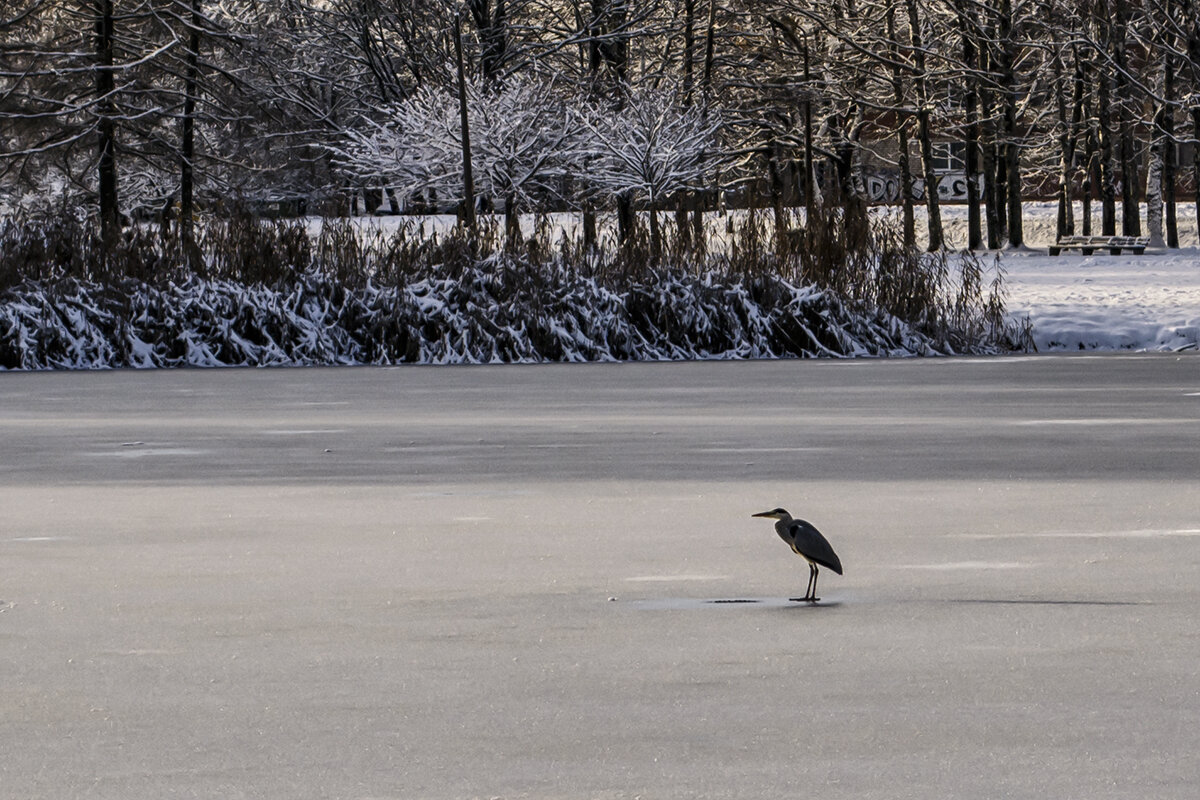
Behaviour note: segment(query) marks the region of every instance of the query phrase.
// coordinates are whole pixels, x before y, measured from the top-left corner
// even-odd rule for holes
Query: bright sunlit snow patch
[[[1022,207],[1026,248],[1001,251],[1001,264],[1006,273],[1007,307],[1012,319],[1029,318],[1033,326],[1033,339],[1039,351],[1180,351],[1200,348],[1200,238],[1197,234],[1195,205],[1178,203],[1180,250],[1149,250],[1143,255],[1124,254],[1115,256],[1103,251],[1087,256],[1073,250],[1051,257],[1045,249],[1056,240],[1057,204],[1053,202],[1028,202]],[[963,205],[943,206],[943,222],[951,248],[966,245],[967,209]],[[1093,231],[1100,232],[1098,204],[1093,204]],[[1082,207],[1078,202],[1074,208],[1077,227],[1082,221]],[[923,236],[924,219],[918,214],[918,237]],[[876,211],[881,216],[898,215],[898,210]]]
[[[94,457],[107,457],[129,459],[164,456],[194,456],[206,454],[207,450],[189,448],[171,447],[128,448],[119,450],[87,453],[86,455]]]

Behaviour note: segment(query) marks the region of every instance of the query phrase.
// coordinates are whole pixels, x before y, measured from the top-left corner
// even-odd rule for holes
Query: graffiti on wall
[[[874,203],[895,203],[901,200],[900,177],[898,173],[881,172],[866,176],[865,181],[868,200]],[[950,202],[967,200],[967,175],[961,172],[942,173],[938,185],[938,196],[940,200]],[[913,177],[913,200],[924,200],[924,179]],[[982,176],[979,176],[978,183],[982,192]]]

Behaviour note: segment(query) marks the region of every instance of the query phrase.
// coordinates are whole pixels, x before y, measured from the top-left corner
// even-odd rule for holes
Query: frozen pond
[[[1200,633],[1200,354],[1126,356],[574,366],[7,374],[0,383],[0,798],[691,798],[1188,797],[1200,780]],[[821,606],[787,602],[803,593],[808,570],[753,513],[781,505],[818,525],[839,552],[846,575],[820,574]]]

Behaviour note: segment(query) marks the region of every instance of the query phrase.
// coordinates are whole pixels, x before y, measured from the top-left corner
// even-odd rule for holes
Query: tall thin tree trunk
[[[914,77],[913,81],[918,103],[917,120],[917,134],[919,142],[925,186],[925,196],[928,220],[928,249],[935,252],[944,248],[944,239],[938,190],[938,176],[935,172],[931,123],[930,99],[928,89],[924,46],[916,0],[906,0],[910,31],[910,38],[913,51]]]
[[[695,23],[695,8],[696,0],[683,0],[684,4],[683,61],[683,104],[685,108],[691,106],[694,87],[694,75]]]
[[[1005,145],[999,139],[1003,132],[1002,127],[997,135],[997,140],[993,145],[993,161],[995,175],[992,192],[997,225],[997,233],[1001,246],[1007,241],[1008,233],[1007,196],[1009,185],[1008,176],[1008,163],[1006,155]],[[1000,111],[1001,117],[1004,112]]]
[[[505,199],[505,236],[506,248],[511,252],[515,252],[519,249],[522,238],[520,223],[520,212],[517,201],[514,195],[510,193]]]
[[[1092,235],[1092,203],[1094,186],[1099,182],[1093,179],[1098,173],[1099,169],[1094,136],[1089,131],[1085,145],[1085,169],[1082,190],[1082,217],[1081,234],[1087,236]]]
[[[654,264],[660,263],[662,252],[662,241],[658,207],[659,203],[657,197],[651,196],[648,200],[649,228],[651,258]]]
[[[1008,184],[1008,239],[1010,247],[1017,248],[1024,246],[1023,227],[1023,191],[1020,164],[1020,145],[1016,139],[1016,103],[1014,97],[1006,105],[1005,119],[1006,135],[1006,172]]]
[[[980,105],[984,112],[984,122],[982,126],[982,139],[980,143],[981,165],[984,181],[982,189],[987,230],[987,247],[992,250],[1000,249],[1003,241],[1003,216],[1000,211],[1000,195],[1002,185],[999,179],[1002,167],[998,162],[996,150],[997,134],[995,120],[995,92],[988,88],[989,81],[980,84],[979,97]],[[984,45],[977,49],[977,67],[981,75],[989,75],[992,66],[991,48],[986,43],[990,37],[989,31],[985,31]]]
[[[97,107],[99,118],[97,125],[99,210],[100,234],[102,253],[106,263],[120,230],[116,157],[114,47],[114,0],[95,0],[95,38],[96,54],[95,89],[98,100]]]
[[[1147,226],[1151,247],[1165,247],[1163,224],[1163,180],[1165,149],[1166,141],[1160,129],[1152,133],[1153,137],[1148,157],[1149,161],[1147,172],[1146,194],[1147,214]]]
[[[462,20],[460,14],[456,17],[455,32],[455,47],[457,82],[458,87],[463,173],[463,199],[461,209],[461,218],[469,232],[472,243],[475,243],[477,227],[475,209],[475,191],[472,164],[465,71],[462,49]]]
[[[1128,62],[1126,48],[1129,14],[1126,0],[1113,0],[1113,19],[1115,27],[1113,38],[1113,62],[1114,86],[1117,102],[1118,142],[1121,171],[1122,219],[1122,234],[1129,236],[1141,235],[1141,228],[1138,192],[1140,183],[1134,138],[1135,115],[1130,111],[1127,101],[1133,91],[1127,74]]]
[[[1172,41],[1170,46],[1163,46],[1163,87],[1164,100],[1159,127],[1162,132],[1165,144],[1163,171],[1163,193],[1166,209],[1166,246],[1173,249],[1179,248],[1176,200],[1176,175],[1177,147],[1174,136],[1175,59],[1172,46],[1178,42]],[[1166,0],[1166,15],[1168,19],[1174,19],[1174,0]],[[1176,36],[1169,34],[1173,41]]]
[[[682,103],[685,108],[692,107],[695,84],[695,44],[696,0],[684,0],[684,27],[683,68],[683,96]],[[679,247],[686,250],[691,244],[691,225],[688,212],[690,195],[694,194],[694,192],[680,191],[674,199],[675,221]]]
[[[185,257],[193,269],[197,268],[199,255],[194,241],[194,169],[196,152],[195,143],[195,123],[196,107],[199,90],[199,52],[200,46],[201,0],[192,0],[188,40],[185,63],[185,98],[181,123],[180,186],[180,210],[179,233]]]
[[[708,16],[706,25],[703,64],[701,75],[701,98],[705,115],[711,101],[715,55],[716,19],[717,0],[709,0]],[[719,191],[719,174],[713,181],[713,185],[710,190],[703,190],[696,193],[694,205],[693,226],[693,236],[696,243],[702,248],[707,246],[707,236],[704,223],[704,214],[709,204],[709,198],[717,195]]]
[[[1155,114],[1150,134],[1151,138],[1149,151],[1145,193],[1147,209],[1147,227],[1152,247],[1162,247],[1167,245],[1167,240],[1164,236],[1164,203],[1167,193],[1167,184],[1173,181],[1169,164],[1170,154],[1170,131],[1171,125],[1169,121],[1173,82],[1171,59],[1160,41],[1160,48],[1164,51],[1163,66],[1162,100]],[[1174,210],[1173,196],[1170,201],[1172,214]]]
[[[979,171],[980,167],[978,106],[979,98],[975,76],[969,75],[965,77],[966,83],[964,100],[966,124],[964,133],[965,137],[965,163],[968,218],[968,249],[973,251],[980,248],[983,240],[980,201]],[[976,46],[970,31],[966,14],[961,9],[958,14],[962,38],[963,64],[972,65],[976,60]]]
[[[1003,59],[1001,80],[1004,100],[1005,168],[1007,182],[1008,238],[1009,246],[1015,248],[1023,247],[1022,184],[1020,161],[1020,145],[1017,128],[1017,104],[1020,91],[1016,73],[1016,37],[1018,33],[1011,0],[1001,0],[999,20],[1001,51]]]
[[[1106,70],[1101,70],[1098,83],[1098,99],[1096,111],[1099,171],[1099,191],[1102,210],[1101,223],[1101,234],[1107,236],[1116,235],[1115,179],[1113,173],[1113,151],[1110,94],[1110,83],[1111,79]]]
[[[1200,145],[1194,145],[1192,149],[1193,157],[1193,178],[1194,196],[1197,227],[1200,229]],[[1195,141],[1200,142],[1200,107],[1192,107],[1192,134]]]
[[[1123,234],[1129,236],[1139,236],[1141,232],[1140,210],[1138,192],[1140,185],[1140,179],[1133,133],[1133,119],[1122,119],[1122,128],[1120,146],[1122,166],[1122,226]]]
[[[1065,96],[1061,89],[1057,93],[1059,105],[1059,120],[1062,132],[1060,138],[1060,177],[1058,238],[1075,233],[1075,226],[1071,190],[1071,179],[1075,172],[1075,159],[1078,146],[1079,129],[1082,123],[1082,113],[1084,90],[1084,73],[1077,49],[1074,53],[1074,64],[1070,115],[1068,120]]]
[[[787,240],[789,229],[784,203],[784,183],[782,175],[782,164],[781,149],[777,141],[773,141],[767,147],[767,165],[769,176],[770,198],[773,214],[777,255],[782,258],[787,249]]]
[[[913,205],[913,190],[911,168],[909,157],[909,135],[908,131],[909,117],[905,107],[903,76],[895,28],[893,6],[889,4],[886,11],[886,25],[889,47],[889,54],[892,61],[892,88],[897,117],[898,163],[900,185],[899,190],[902,208],[902,238],[906,248],[915,248],[915,217]]]
[[[818,197],[814,169],[814,138],[812,98],[810,56],[808,41],[805,37],[803,49],[803,73],[805,88],[805,98],[803,106],[804,122],[804,190],[806,214],[806,226],[815,217]]]

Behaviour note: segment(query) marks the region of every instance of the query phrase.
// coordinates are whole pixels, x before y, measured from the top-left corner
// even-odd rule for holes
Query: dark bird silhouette
[[[808,562],[810,570],[809,584],[805,596],[799,601],[816,602],[821,598],[815,596],[818,572],[818,565],[825,567],[840,575],[844,574],[840,560],[827,540],[813,525],[804,520],[794,519],[785,509],[777,508],[770,511],[756,513],[751,516],[775,519],[775,530],[785,543],[798,555],[802,557]]]

